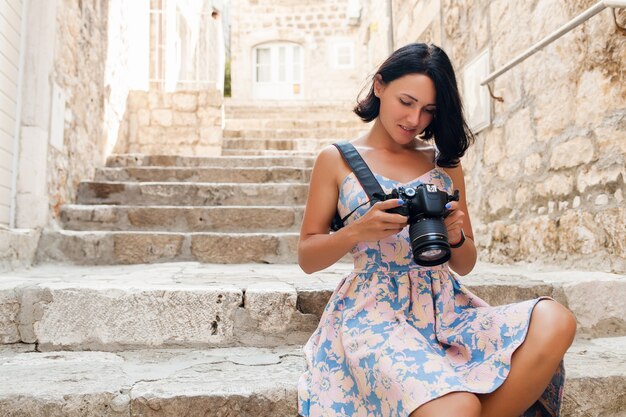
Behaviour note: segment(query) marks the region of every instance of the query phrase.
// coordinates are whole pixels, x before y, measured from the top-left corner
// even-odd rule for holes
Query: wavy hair
[[[380,109],[380,99],[375,96],[373,80],[379,74],[383,83],[387,84],[406,75],[415,73],[427,75],[434,82],[436,94],[436,107],[435,116],[430,124],[419,137],[424,140],[434,140],[438,151],[437,158],[437,164],[444,167],[453,167],[458,165],[460,159],[475,139],[465,120],[460,96],[453,67],[446,53],[440,48],[432,44],[412,43],[397,50],[385,60],[371,79],[371,86],[366,97],[362,99],[357,99],[357,104],[353,110],[363,121],[370,122],[378,117]]]

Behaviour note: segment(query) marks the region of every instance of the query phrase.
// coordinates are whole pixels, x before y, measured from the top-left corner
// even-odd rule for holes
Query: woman
[[[461,199],[448,203],[450,213],[444,221],[452,248],[449,262],[427,268],[414,263],[405,215],[387,212],[405,203],[398,198],[360,206],[369,199],[334,145],[321,151],[314,165],[298,250],[300,267],[308,274],[325,268],[352,252],[355,270],[340,281],[325,308],[318,327],[304,347],[308,367],[298,382],[299,411],[302,416],[417,417],[501,417],[558,416],[563,393],[564,372],[561,360],[574,338],[576,322],[571,312],[548,296],[493,308],[465,288],[451,270],[462,276],[470,273],[476,261],[474,238],[466,204],[464,179],[460,159],[474,139],[464,120],[454,71],[446,54],[434,45],[410,44],[394,52],[375,73],[369,93],[354,110],[365,121],[375,121],[370,131],[352,142],[386,193],[399,186],[416,188],[421,184],[433,184],[450,195],[457,188]],[[337,209],[342,217],[356,209],[338,232],[329,234],[329,227]]]

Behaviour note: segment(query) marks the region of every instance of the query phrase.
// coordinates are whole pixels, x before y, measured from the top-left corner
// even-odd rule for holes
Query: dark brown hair
[[[372,84],[366,97],[358,102],[353,111],[365,122],[371,121],[378,117],[380,109],[380,99],[374,95],[373,78],[379,74],[383,83],[387,84],[406,75],[417,73],[426,75],[434,82],[436,93],[436,111],[435,116],[430,124],[419,137],[425,140],[434,140],[438,151],[437,164],[444,167],[453,167],[458,165],[459,160],[474,141],[474,137],[465,120],[460,96],[453,67],[448,57],[442,49],[432,44],[413,43],[396,50],[379,68],[372,78]]]

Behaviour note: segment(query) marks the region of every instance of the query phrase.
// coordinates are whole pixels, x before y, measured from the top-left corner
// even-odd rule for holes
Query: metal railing
[[[513,59],[498,70],[491,73],[479,84],[484,86],[521,62],[579,25],[602,11],[606,8],[626,8],[626,0],[602,0],[597,3],[543,39]],[[622,28],[618,25],[621,30]]]

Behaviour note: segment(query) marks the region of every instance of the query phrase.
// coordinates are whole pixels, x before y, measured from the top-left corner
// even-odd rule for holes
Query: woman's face
[[[377,76],[374,83],[374,93],[380,100],[380,110],[378,118],[391,138],[399,144],[409,144],[415,137],[423,132],[433,120],[436,108],[435,101],[436,95],[434,83],[429,77],[423,74],[414,73],[403,76],[386,84]]]

